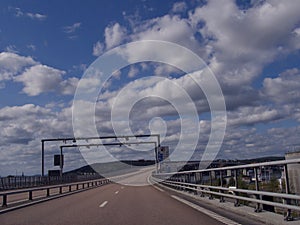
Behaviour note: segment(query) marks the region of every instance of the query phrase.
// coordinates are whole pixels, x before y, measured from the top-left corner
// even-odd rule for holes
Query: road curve
[[[178,225],[186,224],[193,225],[218,225],[222,223],[192,208],[173,198],[165,192],[162,192],[150,186],[135,187],[131,186],[127,186],[120,184],[111,184],[76,194],[49,201],[10,212],[6,213],[0,215],[0,224],[5,225],[9,224],[20,225],[50,224],[63,225],[109,224],[110,225],[145,225],[149,224]]]

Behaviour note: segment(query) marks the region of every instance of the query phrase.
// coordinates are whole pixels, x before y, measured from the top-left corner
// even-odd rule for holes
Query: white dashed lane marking
[[[120,191],[116,191],[115,194],[118,194],[119,192]]]
[[[98,206],[101,208],[105,207],[105,206],[108,202],[109,201],[105,201],[100,205]]]

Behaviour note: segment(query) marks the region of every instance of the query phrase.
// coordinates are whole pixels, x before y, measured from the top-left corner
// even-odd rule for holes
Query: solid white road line
[[[171,197],[193,208],[200,212],[205,214],[213,218],[214,219],[219,221],[227,225],[242,225],[238,223],[229,219],[219,215],[215,213],[197,205],[193,203],[176,196],[172,195],[171,196]]]
[[[153,187],[161,192],[166,192],[164,190],[154,185],[152,185]]]
[[[109,201],[105,201],[100,205],[98,206],[101,208],[105,207],[105,206],[108,202]]]
[[[118,194],[119,192],[120,191],[116,191],[115,194]]]

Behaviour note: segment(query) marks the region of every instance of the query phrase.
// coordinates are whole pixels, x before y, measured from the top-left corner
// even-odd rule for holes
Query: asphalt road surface
[[[0,225],[5,225],[9,224],[14,225],[41,225],[45,224],[58,225],[91,225],[95,224],[102,225],[154,225],[223,225],[221,224],[237,225],[238,223],[218,215],[174,195],[159,188],[149,185],[149,177],[154,168],[143,168],[138,172],[131,173],[124,176],[114,177],[118,183],[113,183],[96,188],[52,200],[5,213],[0,214]]]
[[[61,224],[67,224],[74,225],[78,224],[87,225],[97,224],[112,225],[142,225],[153,224],[157,225],[161,224],[166,225],[194,225],[218,225],[223,223],[179,201],[172,196],[151,186],[130,186],[112,183],[104,186],[68,196],[30,206],[6,213],[0,215],[0,225],[12,224],[15,225],[20,224],[24,225]],[[144,184],[147,172],[134,176],[128,177],[123,181],[126,183]]]

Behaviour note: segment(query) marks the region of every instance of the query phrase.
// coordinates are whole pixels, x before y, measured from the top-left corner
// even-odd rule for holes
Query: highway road
[[[79,224],[85,225],[90,224],[102,224],[115,225],[126,224],[130,225],[153,224],[175,225],[190,224],[194,224],[217,225],[222,223],[182,203],[171,196],[150,186],[136,187],[120,185],[121,184],[109,184],[104,186],[76,194],[49,201],[10,212],[6,213],[0,215],[0,225],[11,224],[33,225],[38,224],[68,224],[72,225]]]
[[[154,225],[217,225],[238,225],[240,224],[203,208],[171,193],[149,184],[149,176],[152,170],[150,167],[136,172],[115,178],[119,183],[113,183],[71,195],[29,206],[16,210],[0,214],[0,224],[5,225],[9,224],[14,225],[70,225],[91,225],[95,224],[100,225]],[[244,224],[254,224],[252,220],[250,223],[241,223]]]

